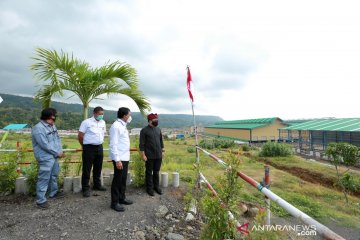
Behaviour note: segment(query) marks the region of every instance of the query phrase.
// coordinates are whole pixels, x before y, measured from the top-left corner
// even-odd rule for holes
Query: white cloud
[[[329,117],[359,117],[356,107],[360,73],[359,63],[360,55],[360,18],[357,1],[278,1],[246,1],[226,0],[221,2],[200,0],[196,1],[155,0],[117,1],[53,1],[37,0],[19,5],[14,1],[6,0],[0,3],[0,52],[0,83],[8,82],[7,87],[2,87],[1,92],[24,94],[34,94],[37,89],[28,69],[35,47],[43,47],[72,52],[96,67],[108,61],[120,60],[129,62],[138,70],[141,90],[149,97],[154,111],[162,113],[192,113],[185,84],[186,76],[186,66],[190,65],[195,87],[196,114],[218,115],[226,119],[234,119],[277,116],[282,118]],[[137,110],[135,104],[124,96],[113,96],[109,99],[96,101],[92,104],[101,104],[109,108],[116,109],[121,106],[129,106],[133,111]]]

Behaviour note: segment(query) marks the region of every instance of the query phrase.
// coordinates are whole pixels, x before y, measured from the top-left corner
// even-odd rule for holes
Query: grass
[[[358,222],[360,222],[360,199],[355,197],[350,196],[350,201],[348,207],[345,203],[345,200],[342,193],[319,185],[303,181],[297,177],[284,171],[278,170],[274,167],[270,167],[270,172],[271,184],[270,189],[276,194],[310,216],[325,224],[330,218],[334,219],[342,225],[354,227],[360,229]],[[258,181],[261,181],[264,174],[263,164],[248,158],[243,158],[243,165],[241,171]],[[241,195],[246,201],[255,202],[263,205],[263,195],[255,189],[246,184]],[[271,204],[272,212],[279,216],[290,216],[281,208],[275,204]],[[307,169],[313,169],[317,167],[318,163],[308,162],[308,165],[302,166]],[[332,171],[327,168],[327,172]],[[291,156],[289,160],[293,159]]]
[[[349,197],[349,205],[345,205],[345,200],[341,192],[315,184],[303,181],[298,177],[270,166],[271,190],[276,194],[304,212],[325,224],[332,218],[339,224],[356,228],[360,230],[360,199],[352,196]],[[163,172],[169,172],[169,183],[172,179],[171,172],[176,171],[180,173],[181,179],[188,181],[195,180],[196,173],[193,166],[196,159],[196,155],[187,151],[188,147],[195,144],[194,139],[188,139],[184,140],[169,140],[165,141],[165,147],[166,151],[161,170]],[[307,161],[295,156],[283,158],[272,158],[271,161],[290,167],[299,167],[331,176],[335,177],[335,169],[316,162]],[[253,151],[251,153],[254,157],[238,156],[242,162],[240,171],[253,178],[258,182],[262,181],[264,174],[264,163],[256,161],[256,156],[257,152]],[[211,183],[215,183],[216,177],[224,173],[224,168],[209,157],[202,153],[200,155],[201,170]],[[264,206],[264,195],[249,185],[244,183],[239,193],[243,201]],[[21,142],[27,146],[31,147],[31,139],[29,135],[17,134],[10,134],[4,146],[9,149],[16,147],[16,141],[21,139]],[[62,137],[62,143],[68,148],[79,148],[79,144],[75,136]],[[272,202],[271,207],[273,213],[278,216],[289,216],[283,209],[276,204]],[[226,159],[227,152],[214,149],[210,152],[223,159]],[[72,160],[81,160],[81,153],[68,153]],[[112,171],[112,163],[104,163],[103,170]],[[33,160],[33,153],[25,153],[23,159],[26,160]],[[108,160],[108,151],[104,151],[104,161]],[[104,148],[108,148],[108,138],[105,138]],[[135,139],[132,139],[132,147],[136,147],[133,143]],[[236,151],[240,151],[237,147],[232,149]]]

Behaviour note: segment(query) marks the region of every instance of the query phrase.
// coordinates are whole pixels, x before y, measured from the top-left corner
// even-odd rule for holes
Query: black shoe
[[[111,204],[111,208],[118,212],[124,212],[125,210],[124,206],[120,205],[122,204],[117,204],[115,205]]]
[[[39,208],[42,209],[48,209],[49,207],[49,206],[48,202],[43,202],[45,203],[36,203]]]
[[[103,186],[99,186],[97,187],[93,187],[93,190],[102,191],[106,191],[107,189]]]
[[[83,191],[83,197],[90,197],[91,194],[89,190],[85,190],[87,191]]]
[[[162,195],[162,190],[159,188],[154,188],[154,191],[158,193],[160,195]]]
[[[50,199],[59,199],[64,197],[67,195],[65,193],[61,191],[61,192],[58,191],[55,195],[51,197],[49,196]]]
[[[154,191],[152,190],[147,190],[147,192],[150,196],[154,196]]]
[[[122,200],[119,201],[120,204],[129,205],[133,204],[133,201],[126,199]]]

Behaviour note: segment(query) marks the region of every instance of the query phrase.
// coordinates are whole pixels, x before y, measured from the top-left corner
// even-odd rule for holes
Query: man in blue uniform
[[[57,179],[59,171],[59,167],[58,158],[65,157],[62,148],[61,140],[58,134],[55,124],[57,111],[52,108],[47,108],[41,111],[41,121],[32,128],[32,142],[34,154],[39,166],[38,179],[36,189],[37,198],[36,202],[37,206],[44,209],[50,207],[45,196],[49,187],[49,198],[59,198],[64,196],[63,193],[58,191]]]

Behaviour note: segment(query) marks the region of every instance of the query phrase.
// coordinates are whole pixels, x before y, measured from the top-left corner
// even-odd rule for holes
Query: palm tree
[[[85,120],[88,116],[89,102],[103,94],[111,95],[112,94],[122,94],[131,98],[137,105],[141,113],[144,114],[151,109],[150,104],[147,99],[138,88],[138,80],[136,70],[129,64],[116,61],[97,68],[92,68],[88,63],[79,60],[61,51],[60,55],[54,50],[49,50],[41,48],[36,48],[36,57],[32,58],[36,62],[29,68],[35,72],[35,76],[41,81],[47,82],[36,94],[35,99],[40,101],[44,107],[50,107],[52,96],[64,96],[64,91],[69,91],[77,95],[82,102],[83,106],[83,116]]]

